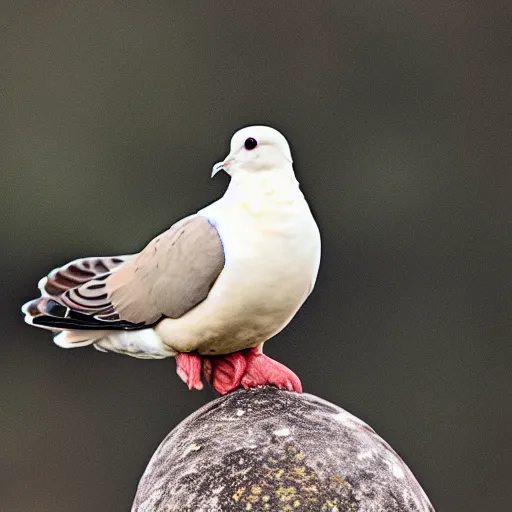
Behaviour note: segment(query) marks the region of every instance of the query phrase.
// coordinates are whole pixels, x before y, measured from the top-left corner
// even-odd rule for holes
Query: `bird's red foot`
[[[245,356],[241,351],[229,354],[210,358],[205,358],[203,367],[206,380],[213,386],[216,391],[223,395],[239,387],[247,367],[247,360]]]
[[[241,385],[246,389],[268,385],[272,385],[282,389],[302,393],[302,387],[301,382],[297,375],[284,365],[262,353],[260,347],[256,347],[251,349],[244,351],[247,359],[247,366],[241,381]]]
[[[181,379],[188,385],[189,389],[201,390],[203,386],[201,379],[202,372],[206,379],[214,388],[218,392],[223,395],[240,387],[247,389],[272,385],[282,389],[302,393],[302,385],[297,375],[284,365],[263,354],[260,346],[250,349],[220,356],[202,356],[196,353],[180,353],[176,356],[177,372]]]
[[[176,370],[178,375],[188,386],[189,390],[194,389],[200,390],[203,389],[203,384],[201,380],[203,361],[201,356],[196,353],[178,353],[176,356]]]

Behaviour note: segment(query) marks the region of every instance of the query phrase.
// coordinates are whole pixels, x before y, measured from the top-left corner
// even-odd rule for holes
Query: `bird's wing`
[[[128,257],[120,257],[121,261],[113,268],[103,273],[86,276],[91,269],[84,266],[88,258],[80,266],[74,262],[51,273],[49,277],[41,282],[42,297],[26,304],[23,309],[27,321],[33,325],[55,330],[70,329],[138,329],[153,325],[163,317],[178,318],[204,300],[224,266],[224,253],[221,241],[216,229],[205,216],[193,215],[182,220],[154,239],[139,254]]]
[[[115,309],[123,319],[133,322],[141,322],[151,318],[154,322],[161,317],[178,318],[204,300],[224,266],[224,249],[216,229],[205,216],[196,215],[184,219],[176,224],[163,234],[151,241],[139,255],[122,267],[105,282],[107,292]]]
[[[42,296],[50,296],[59,295],[68,290],[79,286],[94,279],[101,278],[117,269],[124,263],[133,256],[131,255],[122,255],[124,256],[106,257],[92,257],[77,259],[61,267],[55,269],[47,276],[40,280],[38,286]]]

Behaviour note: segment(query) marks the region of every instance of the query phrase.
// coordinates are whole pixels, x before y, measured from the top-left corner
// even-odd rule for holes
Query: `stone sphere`
[[[313,395],[292,393],[269,387],[259,389],[235,391],[211,402],[186,419],[169,434],[154,454],[138,486],[132,512],[300,511],[331,512],[433,512],[433,508],[418,482],[400,457],[367,424],[340,408]]]

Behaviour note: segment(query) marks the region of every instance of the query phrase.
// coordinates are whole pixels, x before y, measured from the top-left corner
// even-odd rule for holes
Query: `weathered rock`
[[[132,512],[298,511],[427,512],[434,510],[427,497],[409,469],[395,452],[365,423],[342,409],[315,396],[285,392],[272,388],[233,392],[208,404],[178,425],[161,444],[151,460],[139,484]]]

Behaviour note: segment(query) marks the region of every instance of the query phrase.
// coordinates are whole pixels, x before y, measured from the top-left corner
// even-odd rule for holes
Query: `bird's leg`
[[[212,384],[216,391],[223,395],[239,387],[240,387],[243,376],[247,366],[247,361],[245,356],[240,352],[236,352],[230,354],[205,358],[203,368],[206,380]]]
[[[177,374],[187,385],[190,390],[195,389],[199,390],[203,389],[203,382],[202,384],[201,379],[203,364],[203,358],[198,354],[194,352],[188,353],[177,353],[176,358]]]
[[[241,381],[241,385],[246,389],[268,385],[272,385],[282,389],[302,393],[302,386],[300,380],[297,375],[284,365],[263,354],[262,345],[243,351],[245,357],[247,362],[247,366]]]

